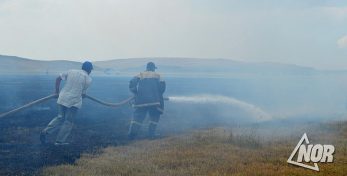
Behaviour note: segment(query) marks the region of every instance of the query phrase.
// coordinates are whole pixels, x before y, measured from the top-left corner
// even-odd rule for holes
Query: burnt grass
[[[69,139],[70,145],[57,147],[53,145],[56,134],[53,134],[47,137],[47,144],[41,145],[39,138],[40,132],[56,114],[54,110],[50,111],[29,111],[11,117],[0,119],[0,175],[36,175],[42,167],[63,164],[72,164],[80,157],[82,153],[97,153],[102,148],[109,146],[114,146],[123,145],[128,143],[126,136],[130,118],[128,113],[123,113],[119,110],[113,114],[106,115],[100,112],[100,118],[95,118],[81,117],[85,112],[79,112],[80,115],[76,117],[74,122],[75,126]]]
[[[27,109],[11,116],[0,119],[0,175],[37,175],[41,169],[45,167],[63,164],[72,164],[85,153],[97,153],[107,146],[116,146],[128,144],[127,133],[133,110],[130,105],[125,105],[119,108],[111,108],[103,106],[89,100],[83,100],[83,105],[74,120],[74,126],[68,141],[71,145],[62,147],[57,147],[53,145],[56,135],[55,133],[47,137],[48,145],[41,145],[39,138],[40,132],[57,114],[57,109],[56,100],[53,99]],[[23,76],[13,75],[8,76],[0,76],[0,113],[6,112],[20,106],[37,99],[50,95],[54,90],[54,81],[57,76],[41,75]],[[128,82],[132,77],[99,77],[93,76],[93,82],[87,93],[90,95],[109,102],[118,102],[127,98],[131,95],[128,89]],[[145,136],[139,136],[140,139]]]

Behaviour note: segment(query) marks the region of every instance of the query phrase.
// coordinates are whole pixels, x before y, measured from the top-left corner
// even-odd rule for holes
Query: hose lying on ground
[[[31,102],[20,107],[7,112],[3,113],[0,114],[0,118],[3,118],[11,115],[28,108],[35,105],[49,100],[57,97],[57,95],[56,94],[52,94],[50,95],[37,100]],[[106,106],[113,107],[118,107],[128,103],[130,101],[135,97],[133,96],[132,96],[118,103],[113,103],[105,102],[95,98],[88,95],[85,95],[85,98],[87,98],[91,100]]]

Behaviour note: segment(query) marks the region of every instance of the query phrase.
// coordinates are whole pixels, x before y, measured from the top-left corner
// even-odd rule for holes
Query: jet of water
[[[218,104],[222,105],[224,104],[234,106],[244,110],[249,113],[258,120],[268,120],[272,119],[271,115],[270,115],[266,112],[260,108],[252,104],[231,97],[218,95],[195,95],[193,96],[170,96],[169,99],[170,102],[179,103],[183,103],[204,104]]]

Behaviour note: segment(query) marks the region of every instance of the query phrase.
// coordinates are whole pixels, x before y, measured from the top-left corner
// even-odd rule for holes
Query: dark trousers
[[[129,138],[132,139],[136,137],[141,127],[143,122],[146,117],[147,113],[149,114],[149,118],[148,137],[150,137],[151,138],[155,136],[155,131],[160,118],[160,114],[162,114],[158,110],[156,106],[148,106],[150,107],[146,107],[136,108],[133,115],[133,118],[131,122],[128,134]]]

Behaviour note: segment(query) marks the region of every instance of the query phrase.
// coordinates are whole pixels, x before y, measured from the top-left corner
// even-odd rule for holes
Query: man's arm
[[[58,96],[60,91],[60,86],[62,79],[59,75],[56,79],[55,86],[55,92]]]
[[[165,81],[161,80],[159,83],[159,88],[160,94],[163,94],[164,93],[166,89],[166,85]]]
[[[159,93],[162,94],[165,92],[166,88],[166,84],[162,77],[163,76],[160,76],[159,81]]]
[[[66,80],[68,76],[68,72],[64,72],[62,73],[56,78],[55,91],[55,92],[58,96],[60,92],[60,85],[62,80]]]
[[[137,94],[137,86],[140,78],[136,76],[129,82],[129,89],[133,94]]]

